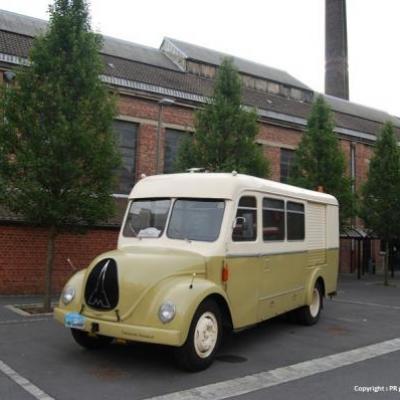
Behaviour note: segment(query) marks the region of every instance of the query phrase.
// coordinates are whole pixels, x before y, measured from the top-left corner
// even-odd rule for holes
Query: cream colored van
[[[200,370],[210,365],[220,344],[223,329],[240,330],[291,310],[301,324],[313,325],[319,320],[324,296],[335,294],[337,285],[339,233],[337,200],[330,195],[244,175],[234,173],[191,173],[153,176],[140,180],[132,190],[116,250],[99,255],[88,267],[74,275],[64,288],[59,305],[55,310],[55,318],[70,329],[75,340],[85,348],[100,348],[115,339],[173,345],[179,365],[190,370]]]

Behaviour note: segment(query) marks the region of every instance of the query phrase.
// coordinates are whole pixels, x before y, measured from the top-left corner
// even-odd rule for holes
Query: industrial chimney
[[[337,97],[349,100],[348,62],[347,39],[346,3],[346,0],[325,0],[326,9],[325,11],[326,15],[325,22],[326,26],[325,31],[326,34],[325,39],[325,93]]]

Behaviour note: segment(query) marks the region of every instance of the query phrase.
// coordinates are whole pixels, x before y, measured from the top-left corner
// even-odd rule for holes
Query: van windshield
[[[171,204],[171,199],[140,199],[132,202],[128,214],[124,228],[123,235],[127,237],[149,238],[157,238],[161,236],[164,230]]]
[[[224,212],[225,204],[224,200],[192,199],[177,199],[174,204],[167,232],[167,237],[175,239],[183,239],[199,241],[214,241],[218,238]]]
[[[171,215],[168,223],[167,234],[169,238],[176,239],[213,242],[218,238],[222,222],[225,206],[225,200],[205,199],[177,199],[174,201],[171,199],[139,199],[131,202],[123,231],[124,237],[151,238],[159,238],[163,233],[166,227],[168,216],[172,207]]]

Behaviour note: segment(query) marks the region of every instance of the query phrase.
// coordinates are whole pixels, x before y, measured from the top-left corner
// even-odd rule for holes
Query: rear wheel
[[[302,307],[296,310],[296,317],[298,322],[304,325],[313,325],[317,323],[320,317],[321,310],[323,305],[323,294],[321,284],[317,282],[313,290],[311,304]]]
[[[213,361],[221,340],[222,330],[221,316],[220,309],[214,301],[210,300],[205,300],[198,308],[193,318],[185,344],[181,347],[175,349],[175,356],[178,366],[189,371],[200,371],[210,366]]]
[[[107,336],[90,334],[84,331],[76,329],[71,329],[71,332],[74,339],[79,345],[87,349],[93,350],[102,348],[110,344],[113,340],[113,338]]]

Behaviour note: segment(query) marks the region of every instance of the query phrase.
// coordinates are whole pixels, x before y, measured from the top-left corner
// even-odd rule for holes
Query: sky
[[[203,46],[284,70],[315,90],[324,92],[324,34],[325,0],[204,0],[200,1],[180,0],[148,0],[144,1],[124,0],[90,0],[90,6],[93,29],[103,34],[158,48],[165,36]],[[400,0],[347,0],[350,100],[400,116],[400,52],[398,46],[400,35]],[[47,11],[50,0],[0,0],[0,8],[43,19],[48,19]]]

